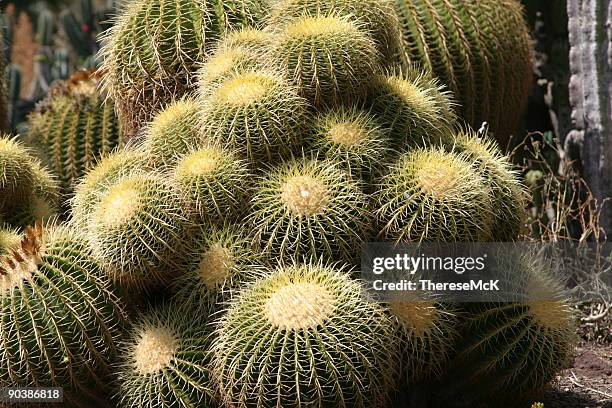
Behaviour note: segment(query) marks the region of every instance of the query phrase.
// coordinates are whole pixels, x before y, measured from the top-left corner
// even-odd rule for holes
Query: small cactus
[[[160,166],[174,162],[179,157],[187,152],[189,146],[197,145],[200,141],[199,126],[199,105],[196,100],[188,99],[181,99],[170,104],[154,116],[152,120],[146,127],[144,133],[145,137],[144,146],[145,151],[150,155],[151,163],[155,166]]]
[[[75,183],[93,166],[100,155],[107,154],[120,143],[120,128],[114,112],[114,104],[97,90],[99,83],[99,72],[83,71],[74,75],[68,80],[57,85],[51,89],[46,99],[39,103],[35,112],[28,119],[29,126],[28,143],[39,149],[43,158],[60,177],[63,194],[67,196],[72,194]]]
[[[130,148],[123,148],[102,157],[98,162],[82,179],[75,187],[75,194],[71,201],[71,217],[73,222],[80,226],[86,225],[91,215],[96,209],[101,196],[112,183],[124,175],[136,170],[142,169],[145,170],[150,169],[148,166],[148,157],[146,153],[140,149]]]
[[[450,365],[449,372],[450,398],[463,401],[467,404],[485,403],[494,399],[500,406],[525,406],[528,400],[541,391],[570,360],[575,338],[575,324],[572,309],[561,283],[539,262],[527,255],[509,262],[502,259],[502,270],[507,281],[518,282],[517,287],[525,293],[525,298],[515,302],[465,304],[462,314],[466,320],[462,329],[461,341],[457,345],[457,353]]]
[[[261,256],[251,249],[250,240],[245,232],[244,226],[226,224],[218,227],[200,227],[194,245],[188,249],[186,257],[188,261],[185,266],[185,272],[177,279],[173,285],[176,289],[175,300],[180,304],[200,310],[207,315],[217,312],[222,306],[234,296],[245,283],[263,274]]]
[[[55,179],[41,165],[28,148],[16,140],[3,137],[0,140],[0,170],[3,176],[0,182],[0,212],[6,221],[15,226],[23,227],[33,223],[37,220],[50,218],[54,213],[53,209],[57,205],[59,192]]]
[[[333,14],[347,17],[352,21],[359,22],[372,38],[380,54],[390,63],[395,64],[399,62],[404,53],[401,35],[401,26],[395,9],[394,0],[277,0],[272,3],[271,11],[267,22],[272,26],[285,24],[306,15],[326,15]]]
[[[257,2],[250,0],[174,0],[170,1],[154,0],[137,0],[125,6],[110,30],[106,33],[102,50],[104,58],[105,84],[116,103],[120,119],[125,126],[126,136],[131,137],[157,112],[173,99],[181,96],[193,87],[198,64],[203,62],[215,43],[229,30],[243,26],[255,25],[260,17],[261,9]]]
[[[434,79],[428,78],[425,74],[410,70],[407,74],[377,75],[370,83],[370,92],[368,104],[379,118],[383,125],[389,128],[392,140],[397,148],[404,149],[408,146],[425,146],[449,141],[456,123],[456,117],[453,110],[453,102],[449,93]]]
[[[383,128],[378,122],[376,117],[366,111],[355,108],[340,107],[320,114],[315,118],[312,132],[306,139],[305,145],[314,151],[319,153],[325,158],[339,162],[342,168],[348,171],[353,178],[369,181],[380,172],[390,157],[392,152],[387,129]]]
[[[396,362],[397,343],[394,339],[391,323],[381,306],[365,298],[360,285],[339,269],[313,264],[280,267],[267,276],[246,287],[229,303],[227,311],[221,318],[213,342],[213,356],[212,371],[221,393],[222,400],[229,406],[240,408],[256,408],[319,406],[339,406],[355,408],[383,407],[387,401],[397,368]]]
[[[433,379],[443,374],[454,351],[454,347],[457,337],[457,327],[459,320],[453,308],[448,305],[422,299],[416,300],[403,299],[403,300],[390,302],[388,308],[400,342],[402,374],[404,383],[414,384],[424,380]]]
[[[294,257],[311,258],[325,257],[331,259],[352,261],[356,259],[361,248],[361,244],[366,241],[371,231],[370,214],[367,197],[362,191],[360,183],[351,179],[347,172],[339,168],[337,163],[307,158],[301,158],[284,163],[261,176],[261,180],[252,202],[252,212],[248,219],[252,226],[255,245],[268,255],[284,258]]]
[[[420,66],[440,79],[456,97],[459,103],[456,107],[462,119],[475,128],[479,128],[482,122],[487,121],[500,144],[505,149],[510,134],[515,130],[526,103],[532,80],[532,57],[530,31],[523,16],[520,0],[491,0],[475,1],[453,0],[444,1],[424,0],[396,0],[396,8],[402,24],[407,63]]]
[[[120,353],[121,359],[117,375],[119,385],[117,394],[118,406],[122,408],[155,408],[164,406],[171,407],[195,408],[218,406],[214,401],[214,389],[210,381],[208,362],[207,315],[183,313],[183,310],[170,303],[153,308],[137,318],[126,340],[121,344]]]
[[[187,245],[186,238],[191,236],[189,229],[190,225],[184,202],[176,188],[160,176],[154,173],[132,172],[107,185],[97,199],[97,204],[94,211],[88,219],[86,229],[89,242],[94,254],[113,281],[128,289],[145,289],[168,283],[182,254],[182,249]]]
[[[298,87],[303,96],[316,106],[330,106],[340,102],[349,102],[363,96],[367,90],[366,84],[381,71],[381,58],[372,39],[359,21],[352,21],[346,17],[340,17],[332,14],[326,15],[303,16],[291,21],[285,26],[276,27],[277,35],[272,54],[274,59],[282,68],[287,70],[290,77]]]
[[[288,83],[282,75],[273,71],[249,71],[238,72],[210,89],[202,89],[201,102],[201,126],[204,137],[210,140],[218,141],[227,146],[237,150],[253,163],[260,161],[275,162],[287,155],[300,143],[306,120],[307,102],[297,94],[296,89]]]
[[[185,155],[178,159],[172,171],[173,180],[197,215],[198,219],[213,222],[224,219],[228,220],[237,219],[247,206],[250,190],[248,163],[244,160],[239,159],[236,153],[230,150],[209,144],[196,148],[191,148]]]
[[[383,179],[376,194],[377,206],[376,216],[382,238],[390,241],[405,242],[476,242],[490,240],[492,226],[494,221],[491,192],[485,180],[478,172],[474,162],[464,155],[446,152],[441,148],[418,149],[404,154]]]
[[[115,346],[125,317],[120,303],[107,279],[102,275],[100,266],[93,258],[83,238],[77,232],[61,227],[46,229],[39,225],[35,228],[28,228],[20,243],[11,249],[10,255],[4,255],[0,261],[0,333],[7,334],[0,337],[0,357],[3,362],[0,372],[0,387],[37,387],[43,385],[63,388],[65,401],[70,402],[89,396],[96,399],[96,392],[107,390],[108,376],[116,354]]]
[[[526,221],[526,191],[519,181],[518,171],[514,170],[510,161],[502,153],[495,142],[486,136],[480,138],[471,131],[462,131],[455,137],[454,147],[457,151],[465,153],[473,160],[490,187],[493,199],[493,208],[495,219],[492,231],[492,241],[509,242],[517,240]]]

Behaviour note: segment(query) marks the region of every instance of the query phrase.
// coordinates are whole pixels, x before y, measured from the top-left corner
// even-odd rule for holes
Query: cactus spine
[[[193,308],[201,310],[207,315],[217,312],[224,304],[232,298],[245,283],[263,274],[261,256],[251,249],[251,242],[242,225],[234,225],[226,224],[221,226],[209,227],[200,227],[195,243],[187,250],[185,271],[174,285],[176,289],[175,300],[189,308]]]
[[[0,356],[3,362],[0,372],[0,387],[23,387],[48,386],[63,387],[66,401],[80,399],[106,389],[107,377],[116,354],[115,346],[124,317],[122,308],[109,283],[102,275],[100,266],[94,261],[84,240],[75,232],[65,228],[53,228],[45,230],[39,225],[35,228],[28,228],[21,242],[0,260],[0,334]]]
[[[304,97],[316,106],[331,105],[344,101],[351,101],[366,94],[366,84],[381,70],[381,59],[374,43],[359,21],[352,21],[346,17],[331,15],[323,15],[303,16],[291,21],[285,26],[278,27],[276,43],[272,52],[275,60],[282,68],[286,69]]]
[[[76,183],[95,163],[100,156],[108,153],[120,143],[120,128],[114,112],[114,104],[97,91],[99,84],[99,72],[83,71],[74,75],[68,80],[51,89],[46,99],[38,105],[36,110],[29,118],[29,143],[41,150],[42,157],[59,176],[61,181],[62,191],[65,195],[71,194]]]
[[[207,352],[208,346],[205,315],[181,313],[179,308],[172,304],[164,304],[137,318],[127,340],[123,343],[120,351],[121,361],[118,372],[119,388],[117,397],[121,408],[133,408],[182,407],[187,408],[214,407],[214,391],[210,383]]]
[[[478,173],[473,161],[463,155],[445,152],[441,147],[440,148],[418,149],[403,155],[383,179],[376,195],[378,208],[376,214],[381,237],[389,241],[406,242],[476,242],[490,240],[493,215],[491,192],[484,178]]]
[[[459,0],[442,1],[424,0],[396,0],[396,8],[403,26],[403,34],[407,61],[421,66],[442,80],[459,100],[457,107],[462,118],[475,128],[480,128],[482,121],[487,121],[501,146],[505,148],[511,132],[516,130],[519,118],[526,103],[531,81],[531,41],[528,28],[523,16],[522,6],[518,0],[488,0],[475,2]]]
[[[15,139],[10,139],[3,137],[0,140],[0,170],[3,176],[0,182],[0,212],[7,222],[15,226],[25,226],[40,218],[49,218],[58,200],[58,190],[56,181],[41,165],[31,152]],[[50,211],[39,211],[46,208]]]
[[[366,240],[371,231],[369,207],[367,197],[362,191],[359,183],[351,179],[347,172],[339,168],[337,163],[305,158],[290,161],[270,170],[262,176],[258,189],[252,201],[252,212],[248,219],[252,226],[255,245],[268,255],[284,257],[320,258],[351,261],[356,259],[362,243]]]
[[[111,184],[123,176],[135,170],[150,170],[148,163],[149,158],[145,152],[140,149],[129,148],[124,148],[102,157],[93,169],[91,169],[75,187],[75,194],[71,201],[71,211],[72,219],[77,225],[82,226],[86,225],[91,215],[96,209],[101,197]]]
[[[228,309],[221,319],[213,343],[213,374],[219,386],[223,400],[230,406],[249,408],[320,406],[341,406],[355,408],[384,406],[397,367],[395,357],[397,345],[392,334],[391,322],[381,307],[365,298],[358,283],[351,280],[346,273],[333,268],[310,264],[282,267],[246,288],[229,303]],[[244,339],[256,339],[257,347]]]

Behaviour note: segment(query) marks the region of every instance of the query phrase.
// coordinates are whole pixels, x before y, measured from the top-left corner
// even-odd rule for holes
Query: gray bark
[[[580,151],[584,175],[595,197],[600,200],[612,197],[612,23],[612,0],[568,0],[567,5],[569,21],[570,61],[571,78],[569,87],[573,129],[566,139],[567,151],[575,147]],[[601,225],[612,237],[612,203],[608,203],[602,214]]]

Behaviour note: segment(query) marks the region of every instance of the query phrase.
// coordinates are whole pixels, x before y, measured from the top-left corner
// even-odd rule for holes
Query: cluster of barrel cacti
[[[368,241],[413,242],[518,241],[524,219],[524,191],[511,164],[489,135],[473,132],[463,120],[498,120],[480,108],[499,105],[516,115],[530,51],[506,40],[513,35],[526,41],[524,24],[514,1],[484,2],[483,7],[463,7],[461,1],[323,0],[279,0],[270,6],[255,0],[138,0],[125,5],[105,39],[102,72],[83,73],[56,88],[30,118],[29,148],[10,138],[0,140],[2,220],[7,224],[0,235],[0,386],[62,386],[69,404],[90,405],[109,396],[114,407],[387,407],[401,390],[413,390],[425,382],[437,384],[447,405],[475,406],[492,398],[505,403],[527,401],[544,387],[572,354],[572,316],[563,291],[540,265],[526,258],[515,275],[525,277],[532,299],[508,304],[455,304],[409,299],[388,303],[376,302],[363,288],[357,268],[362,245]],[[40,202],[66,208],[68,217],[40,223]],[[63,189],[32,155],[35,148],[56,173]],[[456,81],[445,84],[435,76],[445,63]],[[507,54],[513,54],[521,70],[506,76]],[[460,93],[460,108],[447,86]],[[510,125],[493,122],[493,128],[506,129]],[[458,51],[459,61],[447,57]]]

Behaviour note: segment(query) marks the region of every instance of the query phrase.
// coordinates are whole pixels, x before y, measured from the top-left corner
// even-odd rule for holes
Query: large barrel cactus
[[[34,228],[28,228],[22,240],[0,259],[0,358],[3,363],[0,369],[0,387],[63,387],[65,401],[73,402],[97,397],[97,393],[106,390],[111,366],[116,355],[116,344],[124,317],[122,308],[109,283],[102,275],[100,266],[94,261],[85,242],[76,232],[63,228],[44,229],[39,225]]]
[[[323,407],[374,408],[384,406],[397,369],[396,360],[397,344],[394,340],[391,323],[381,306],[364,298],[360,285],[350,279],[346,273],[332,268],[315,265],[297,265],[279,268],[267,277],[255,282],[230,303],[227,312],[221,319],[213,344],[213,373],[227,406],[242,408],[274,408]]]
[[[105,83],[116,103],[120,118],[125,127],[126,137],[131,137],[147,122],[155,112],[162,108],[176,96],[182,96],[193,85],[198,64],[202,62],[211,48],[229,29],[257,23],[262,12],[260,3],[253,0],[138,0],[128,3],[120,13],[112,28],[106,33],[103,50],[105,75]]]
[[[526,103],[531,81],[531,43],[528,26],[524,20],[522,6],[518,0],[396,0],[396,6],[403,28],[406,58],[409,63],[415,63],[430,71],[444,82],[458,99],[460,116],[472,126],[478,128],[486,120],[502,146],[506,147],[508,137],[517,127],[519,118]]]
[[[60,178],[63,194],[72,193],[76,181],[92,168],[100,156],[109,152],[120,143],[120,129],[112,101],[98,91],[100,81],[98,72],[83,71],[73,75],[70,79],[55,86],[38,106],[36,110],[29,118],[29,143],[41,150],[43,160],[48,163]]]

